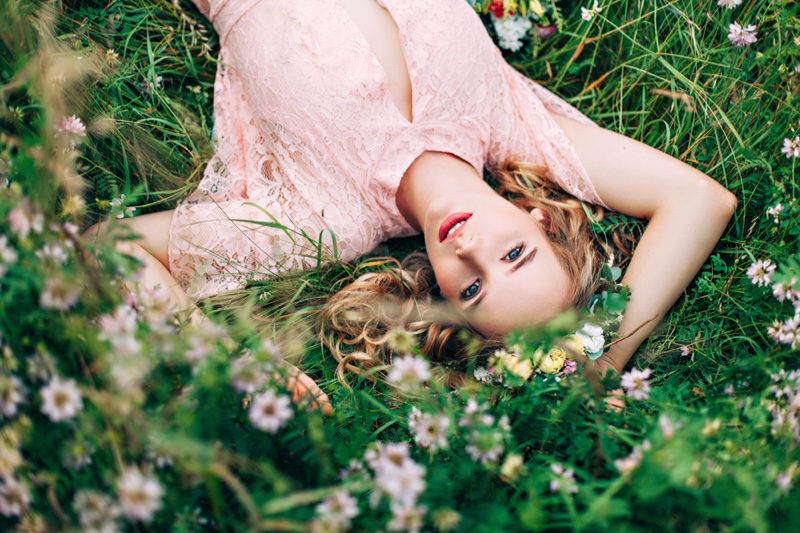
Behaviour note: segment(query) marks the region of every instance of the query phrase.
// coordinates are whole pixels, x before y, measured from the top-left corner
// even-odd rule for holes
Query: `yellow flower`
[[[545,12],[539,0],[530,0],[528,10],[538,17],[544,16]]]
[[[527,380],[531,377],[534,371],[534,365],[529,359],[521,360],[517,354],[513,353],[509,353],[504,350],[498,350],[495,355],[499,362],[499,366],[501,366],[510,372],[522,378],[522,379]]]
[[[538,366],[539,370],[545,373],[554,374],[560,371],[563,367],[567,358],[566,352],[562,348],[556,347],[552,349],[539,361]]]
[[[574,335],[569,335],[563,339],[563,342],[567,348],[566,353],[568,359],[573,360],[575,359],[575,355],[584,353],[584,345],[582,340],[578,336]]]

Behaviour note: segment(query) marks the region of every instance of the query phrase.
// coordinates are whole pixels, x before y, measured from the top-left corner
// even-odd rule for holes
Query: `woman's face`
[[[458,310],[477,331],[486,336],[495,335],[544,323],[566,308],[570,281],[566,270],[555,254],[545,230],[548,220],[540,208],[527,213],[493,192],[474,191],[459,194],[457,198],[437,199],[431,205],[425,216],[424,227],[426,247],[443,297]]]

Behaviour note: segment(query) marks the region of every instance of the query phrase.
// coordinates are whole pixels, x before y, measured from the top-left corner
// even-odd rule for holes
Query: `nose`
[[[463,234],[459,235],[456,240],[456,245],[455,252],[457,257],[462,258],[469,257],[473,255],[478,245],[478,237],[474,234],[467,235]]]

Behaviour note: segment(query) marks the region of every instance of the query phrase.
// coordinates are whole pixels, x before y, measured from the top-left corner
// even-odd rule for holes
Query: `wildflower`
[[[343,531],[349,529],[351,524],[351,520],[359,514],[357,501],[349,493],[342,491],[337,491],[333,495],[317,505],[315,510],[318,520],[328,526],[327,531]]]
[[[397,327],[390,331],[387,340],[389,347],[394,351],[400,353],[406,353],[412,351],[417,344],[414,334],[401,327]]]
[[[163,77],[160,75],[156,75],[154,82],[147,79],[142,80],[140,84],[140,90],[144,93],[148,95],[152,94],[155,90],[160,89],[163,85]]]
[[[500,18],[496,16],[493,20],[493,24],[498,37],[498,45],[503,48],[513,52],[519,50],[522,46],[522,41],[529,33],[533,25],[529,18],[517,14],[510,16]]]
[[[660,414],[658,421],[658,425],[663,435],[666,440],[670,440],[673,438],[675,430],[675,426],[669,417],[664,414]]]
[[[465,450],[474,461],[484,464],[497,461],[504,452],[504,447],[505,433],[494,429],[481,431],[471,431],[469,437],[469,443],[465,446]]]
[[[375,472],[375,483],[378,495],[383,494],[387,496],[392,503],[402,505],[413,505],[417,500],[419,496],[425,489],[426,485],[424,477],[426,472],[425,467],[408,458],[398,465],[386,462],[382,463],[382,467]]]
[[[54,378],[51,382],[40,390],[40,394],[42,401],[41,411],[46,415],[54,422],[58,422],[65,419],[74,418],[77,413],[83,409],[83,403],[80,393],[74,380],[67,380],[62,382],[59,378]]]
[[[768,284],[772,275],[776,269],[776,265],[771,262],[771,260],[758,260],[749,267],[746,274],[753,284],[760,286],[764,286]]]
[[[394,360],[390,370],[387,375],[387,381],[405,390],[413,390],[418,388],[431,377],[430,366],[427,360],[420,356],[415,356],[407,353],[404,357],[400,357]]]
[[[25,239],[29,236],[30,232],[41,233],[44,228],[44,217],[42,213],[35,209],[27,199],[23,199],[19,204],[8,213],[8,223],[13,233],[20,239]]]
[[[27,359],[27,374],[30,380],[46,381],[55,375],[55,362],[52,356],[45,352],[43,353],[33,355]]]
[[[0,374],[0,415],[10,418],[16,415],[18,411],[18,406],[23,402],[26,391],[24,386],[18,378],[12,374],[5,376]]]
[[[800,345],[800,311],[795,316],[786,320],[782,323],[778,322],[768,329],[768,333],[772,336],[775,341],[779,343],[790,345],[792,349],[797,349]]]
[[[58,278],[48,278],[45,282],[45,286],[40,296],[39,305],[44,309],[49,309],[65,311],[71,308],[77,304],[81,292],[81,288],[64,279]]]
[[[111,49],[107,49],[105,55],[107,61],[112,64],[116,64],[119,60],[119,55],[115,50]]]
[[[780,224],[780,215],[784,208],[780,202],[773,207],[769,207],[767,210],[767,216],[772,216],[775,224]]]
[[[557,492],[563,490],[571,494],[576,494],[579,489],[576,482],[573,469],[565,469],[560,463],[553,463],[550,468],[552,472],[556,477],[550,481],[549,487],[551,492]]]
[[[239,391],[246,394],[252,394],[262,387],[266,381],[266,376],[259,363],[251,356],[243,356],[233,361],[230,366],[230,373],[231,383],[234,388]]]
[[[121,356],[133,356],[138,355],[141,351],[141,347],[135,336],[137,329],[137,321],[138,315],[135,309],[128,305],[121,305],[114,310],[112,314],[105,314],[98,318],[98,324],[100,331],[99,340],[108,341],[116,355]]]
[[[605,344],[605,340],[602,327],[589,323],[584,323],[582,327],[575,333],[575,336],[582,341],[585,353],[591,359],[595,359],[601,355]]]
[[[713,437],[717,435],[721,427],[721,419],[713,419],[715,420],[707,421],[706,423],[701,431],[701,434],[708,437]]]
[[[792,489],[793,483],[794,474],[798,467],[798,463],[793,463],[790,467],[783,471],[778,474],[776,478],[776,484],[782,492],[787,493]]]
[[[256,395],[251,403],[248,414],[248,418],[253,426],[263,431],[274,434],[279,430],[293,417],[293,413],[290,407],[291,402],[289,397],[285,395],[276,395],[274,391],[269,390],[264,393]]]
[[[263,339],[261,343],[261,349],[270,361],[275,363],[279,362],[283,359],[282,357],[280,345],[272,339]],[[217,328],[216,332],[212,331],[215,337],[216,336],[224,335],[226,332],[220,327],[215,324]]]
[[[642,447],[636,446],[628,456],[614,461],[614,465],[621,474],[624,475],[636,469],[640,465],[643,458],[643,449],[649,448],[649,442],[646,440]]]
[[[65,466],[76,471],[93,463],[92,455],[95,451],[93,445],[81,439],[77,439],[64,446],[62,461]]]
[[[476,367],[473,373],[476,380],[480,382],[489,384],[495,382],[495,375],[486,368],[484,367]]]
[[[22,455],[17,447],[12,445],[4,440],[0,440],[0,478],[6,478],[12,476],[23,463]]]
[[[581,7],[581,16],[583,20],[587,21],[591,21],[595,15],[599,14],[603,10],[599,6],[598,0],[594,0],[593,5],[591,9],[586,9],[588,8]]]
[[[461,521],[461,516],[457,511],[450,509],[439,509],[434,512],[432,517],[434,526],[437,531],[447,531],[456,529],[459,525]]]
[[[729,28],[730,32],[728,36],[731,43],[740,47],[749,46],[755,43],[757,39],[756,25],[750,25],[743,27],[736,21],[730,25]]]
[[[73,503],[73,508],[78,514],[78,520],[84,531],[88,530],[98,532],[114,532],[118,530],[115,520],[120,516],[122,511],[118,505],[108,496],[99,492],[90,490],[81,490],[76,493]]]
[[[787,158],[796,157],[800,157],[800,134],[794,139],[784,138],[783,143],[784,144],[781,150],[786,156]]]
[[[68,259],[68,256],[65,250],[60,246],[56,244],[45,244],[41,249],[36,251],[35,254],[41,261],[49,261],[56,265],[62,265],[66,263]]]
[[[86,135],[86,130],[85,126],[79,117],[73,115],[71,116],[62,118],[56,129],[57,136],[61,137],[71,149],[76,147]]]
[[[112,199],[109,203],[109,207],[112,209],[117,209],[124,205],[125,201],[125,194],[121,194],[119,198]],[[127,217],[132,216],[136,210],[136,207],[129,206],[118,212],[116,216],[119,219]]]
[[[408,420],[408,425],[415,441],[419,446],[435,451],[447,449],[449,445],[447,438],[447,434],[450,424],[450,420],[445,414],[423,414],[417,407],[412,407]]]
[[[649,399],[650,386],[648,380],[651,374],[650,368],[640,370],[634,368],[622,375],[621,380],[621,386],[632,399],[641,400]]]
[[[787,300],[792,301],[800,298],[800,290],[795,290],[794,287],[797,283],[797,278],[792,278],[791,280],[773,284],[772,288],[773,290],[773,295],[777,300],[782,302]]]
[[[392,519],[387,525],[387,531],[406,531],[410,533],[418,533],[422,527],[423,523],[423,518],[427,511],[427,508],[423,506],[407,505],[391,505]]]
[[[370,467],[376,471],[384,469],[386,465],[401,466],[406,460],[410,460],[409,447],[407,443],[389,443],[377,442],[374,448],[371,448],[366,451],[364,457]]]
[[[126,468],[116,484],[117,493],[122,510],[128,519],[146,522],[151,521],[155,514],[162,506],[163,487],[155,477],[143,474],[136,466]]]
[[[565,362],[561,372],[562,375],[567,375],[576,372],[577,368],[577,361],[567,359]]]
[[[18,259],[18,255],[15,249],[8,244],[8,239],[6,235],[0,235],[0,261],[6,264],[10,265],[15,263]]]
[[[24,510],[28,508],[31,502],[31,496],[29,490],[25,485],[14,478],[9,476],[0,480],[0,514],[8,517],[15,516],[20,516]]]
[[[520,455],[515,453],[511,453],[506,456],[499,473],[512,481],[517,479],[525,473],[524,458]]]
[[[692,353],[687,345],[681,345],[680,350],[681,356],[685,357],[688,356],[692,355]]]
[[[720,6],[725,7],[729,9],[733,9],[738,6],[742,3],[742,0],[717,0],[717,4]]]

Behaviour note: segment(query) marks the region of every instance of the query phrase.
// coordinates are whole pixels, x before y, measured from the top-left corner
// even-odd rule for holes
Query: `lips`
[[[448,232],[457,224],[461,222],[466,222],[472,215],[472,213],[454,213],[447,216],[442,223],[439,229],[439,241],[442,242],[455,238],[463,229],[464,223],[449,235]]]

